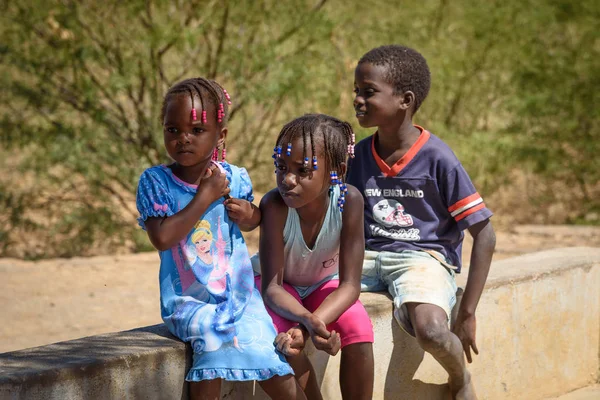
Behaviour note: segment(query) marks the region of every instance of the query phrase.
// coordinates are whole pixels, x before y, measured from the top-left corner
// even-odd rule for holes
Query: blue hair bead
[[[338,180],[337,173],[336,171],[330,171],[331,186],[332,185],[338,184]]]

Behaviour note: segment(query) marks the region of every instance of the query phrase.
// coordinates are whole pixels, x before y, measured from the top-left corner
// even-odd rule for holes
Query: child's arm
[[[194,197],[187,206],[180,211],[169,217],[160,218],[156,217],[149,218],[144,222],[150,241],[157,250],[163,251],[172,247],[182,240],[208,208],[212,202],[229,193],[228,181],[225,175],[216,166],[212,166],[204,177],[200,178],[197,191]]]
[[[241,230],[247,232],[251,231],[258,227],[261,221],[261,211],[257,206],[250,202],[243,199],[230,198],[225,200],[224,204],[227,210],[229,218],[238,225]]]
[[[325,338],[330,336],[325,324],[311,313],[290,294],[283,288],[284,248],[283,234],[287,213],[287,208],[276,188],[265,195],[260,202],[260,208],[262,216],[260,233],[259,252],[262,278],[261,283],[264,302],[276,313],[289,320],[299,322],[309,330]]]
[[[361,277],[365,246],[364,237],[364,203],[362,195],[354,186],[348,185],[348,191],[342,217],[342,230],[340,236],[339,265],[339,287],[330,294],[314,312],[326,325],[336,320],[359,298],[361,285]]]
[[[495,247],[496,239],[493,227],[489,219],[487,219],[469,227],[468,229],[473,238],[473,245],[467,283],[462,299],[454,329],[454,333],[458,336],[462,343],[468,362],[472,362],[470,350],[472,348],[475,354],[479,354],[476,344],[476,324],[475,311],[484,288]]]

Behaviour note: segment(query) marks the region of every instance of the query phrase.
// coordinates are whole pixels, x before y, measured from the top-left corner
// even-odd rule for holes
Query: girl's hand
[[[324,351],[329,354],[333,356],[337,354],[341,347],[341,339],[339,334],[334,330],[332,330],[329,338],[325,339],[319,336],[313,336],[312,338],[314,346],[318,349]]]
[[[233,222],[239,225],[250,228],[242,230],[252,230],[260,224],[260,210],[255,205],[248,201],[242,199],[228,198],[224,203],[226,209],[229,217]]]
[[[211,203],[224,196],[228,195],[230,191],[229,184],[225,174],[221,172],[217,165],[211,164],[204,175],[199,181],[197,195],[205,196]]]
[[[331,355],[336,355],[341,346],[341,342],[339,334],[334,331],[330,332],[328,331],[324,322],[317,316],[313,314],[311,314],[304,318],[303,324],[312,338],[313,343],[317,349],[324,351]]]
[[[275,344],[277,349],[282,353],[287,356],[296,356],[300,354],[304,348],[308,335],[306,331],[299,326],[297,326],[289,329],[287,332],[278,334],[275,340]]]
[[[330,332],[326,328],[325,323],[317,316],[313,314],[309,314],[303,318],[302,325],[306,328],[308,332],[311,337],[319,336],[327,340],[330,336]]]

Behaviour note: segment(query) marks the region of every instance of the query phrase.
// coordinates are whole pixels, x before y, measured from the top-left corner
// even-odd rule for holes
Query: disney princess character
[[[204,285],[207,285],[210,291],[215,295],[220,294],[226,290],[226,274],[231,273],[229,264],[224,254],[226,242],[222,239],[220,217],[218,220],[218,239],[215,244],[217,252],[217,257],[214,257],[213,243],[214,241],[210,222],[203,220],[197,222],[191,235],[190,239],[195,247],[184,246],[188,267],[192,269],[197,280]]]
[[[216,311],[212,319],[200,322],[201,331],[207,332],[204,340],[213,344],[208,351],[213,351],[214,347],[220,347],[221,343],[233,342],[233,346],[241,352],[234,323],[236,316],[235,312],[236,306],[232,292],[231,273],[229,264],[224,256],[225,243],[220,230],[220,216],[218,222],[218,239],[215,245],[217,249],[216,258],[213,253],[213,236],[210,222],[206,220],[201,220],[196,223],[190,237],[193,246],[184,246],[184,251],[188,267],[194,274],[198,282],[206,286],[211,296],[210,303],[216,303]]]

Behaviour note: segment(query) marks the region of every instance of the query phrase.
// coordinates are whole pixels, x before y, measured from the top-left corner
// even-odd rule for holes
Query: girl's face
[[[395,123],[401,118],[400,111],[401,113],[402,96],[394,94],[394,87],[385,80],[385,67],[374,65],[370,63],[363,63],[358,65],[355,71],[355,76],[354,89],[355,95],[354,104],[357,120],[362,127],[380,127]]]
[[[212,156],[213,149],[224,140],[228,129],[220,126],[217,122],[215,106],[205,101],[207,120],[206,124],[202,123],[200,104],[199,98],[194,99],[197,115],[197,121],[192,120],[192,102],[190,96],[186,94],[181,94],[175,96],[168,101],[163,122],[165,147],[170,157],[178,164],[185,167],[207,164]]]
[[[317,155],[318,167],[317,171],[312,169],[312,156],[310,150],[310,140],[307,136],[307,151],[309,158],[308,165],[304,166],[303,147],[303,141],[302,137],[296,137],[292,142],[292,148],[290,156],[286,155],[287,143],[282,143],[282,152],[281,157],[275,159],[276,163],[277,183],[278,189],[285,203],[288,207],[298,209],[316,200],[321,199],[322,196],[327,196],[327,192],[329,187],[329,176],[324,155],[319,150],[320,146],[315,145]]]

